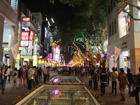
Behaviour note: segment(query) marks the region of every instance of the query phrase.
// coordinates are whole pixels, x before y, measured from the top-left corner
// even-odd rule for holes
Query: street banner
[[[11,47],[11,51],[13,55],[14,59],[16,59],[18,52],[18,43],[17,43]]]
[[[114,51],[114,66],[117,67],[117,60],[121,52],[121,49],[115,46]]]

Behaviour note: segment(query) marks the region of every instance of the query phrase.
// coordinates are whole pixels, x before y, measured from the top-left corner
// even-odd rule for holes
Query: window
[[[115,19],[114,22],[114,32],[117,33],[117,19]]]
[[[18,0],[11,0],[11,5],[14,10],[17,10],[18,6]]]
[[[114,35],[114,30],[113,21],[112,24],[112,35]]]
[[[111,25],[109,25],[109,36],[111,36]]]
[[[138,18],[140,18],[140,11],[138,11]],[[138,5],[140,8],[140,1],[138,0]]]
[[[122,11],[121,13],[120,11],[120,14],[118,16],[119,30],[119,36],[120,38],[128,34],[130,29],[130,16],[126,13]],[[129,12],[129,6],[126,6],[125,10],[128,12]]]

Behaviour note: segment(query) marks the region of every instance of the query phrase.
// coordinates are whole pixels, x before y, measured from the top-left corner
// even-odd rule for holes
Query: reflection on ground
[[[26,103],[22,105],[96,105],[94,100],[93,99],[90,95],[85,88],[86,87],[80,86],[75,86],[69,85],[71,86],[58,85],[60,86],[56,85],[49,85],[51,86],[46,86],[46,88],[44,88],[41,92]]]
[[[49,82],[56,83],[61,83],[59,84],[64,83],[71,83],[69,84],[77,83],[81,83],[81,81],[75,76],[55,76],[49,80],[51,81]]]

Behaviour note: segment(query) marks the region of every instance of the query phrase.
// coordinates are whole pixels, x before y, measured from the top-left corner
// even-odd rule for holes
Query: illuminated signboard
[[[27,31],[28,32],[25,31],[23,32],[21,32],[21,41],[28,41],[29,39],[29,32]]]
[[[31,56],[32,54],[32,48],[30,47],[21,47],[21,55],[24,56]]]
[[[22,29],[26,31],[29,31],[29,28],[31,24],[30,23],[31,20],[30,17],[22,17],[22,21],[21,19],[22,23]]]
[[[23,17],[22,20],[24,22],[30,22],[31,18],[30,20],[30,17]]]
[[[32,31],[30,31],[29,41],[32,41],[34,36],[34,32]]]
[[[53,48],[53,60],[59,62],[60,60],[60,50],[59,46],[57,46]]]
[[[20,44],[23,48],[23,46],[28,46],[29,45],[29,41],[21,41]]]

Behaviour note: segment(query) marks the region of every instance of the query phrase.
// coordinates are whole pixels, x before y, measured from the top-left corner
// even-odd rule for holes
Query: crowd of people
[[[33,67],[25,66],[21,67],[18,71],[15,67],[15,69],[13,69],[9,66],[4,66],[0,67],[0,78],[1,92],[3,95],[5,91],[5,87],[6,83],[12,83],[14,88],[21,87],[19,86],[27,87],[29,90],[41,83],[45,83],[49,82],[50,74],[50,72],[53,72],[58,74],[59,75],[65,75],[63,74],[69,75],[73,75],[81,77],[88,77],[90,78],[88,83],[91,88],[96,92],[98,93],[100,92],[102,96],[106,94],[106,90],[107,86],[111,85],[112,89],[111,90],[112,94],[116,95],[116,94],[120,93],[120,97],[123,102],[127,99],[125,99],[126,88],[128,87],[128,93],[130,96],[134,96],[136,101],[136,105],[139,105],[139,100],[140,82],[140,73],[139,74],[135,75],[132,74],[130,69],[128,67],[127,70],[127,74],[126,71],[125,73],[123,68],[118,69],[114,67],[112,68],[112,72],[109,71],[109,69],[101,67],[90,66],[90,67],[47,67]],[[139,72],[140,72],[140,68],[139,67]],[[119,89],[119,93],[118,91]]]
[[[94,89],[95,92],[99,92],[100,89],[101,96],[104,95],[105,95],[106,91],[106,87],[110,85],[111,85],[112,89],[111,88],[111,93],[115,95],[118,93],[118,89],[119,91],[121,100],[120,98],[120,100],[123,102],[127,99],[125,98],[126,90],[128,90],[128,93],[130,97],[135,97],[136,105],[140,105],[139,99],[140,85],[140,67],[139,69],[139,73],[136,75],[132,74],[130,69],[128,68],[127,67],[127,72],[125,72],[123,68],[118,69],[113,67],[111,73],[108,69],[104,68],[97,68],[93,67],[92,69],[93,69],[91,73],[88,73],[91,75],[91,79],[89,81],[89,86]],[[85,71],[84,69],[83,71]]]
[[[8,83],[13,85],[13,88],[17,88],[21,86],[26,87],[29,89],[31,89],[36,86],[40,83],[44,82],[45,84],[48,80],[49,81],[50,74],[49,71],[50,71],[49,67],[33,67],[25,66],[21,67],[18,71],[15,67],[13,70],[10,66],[5,66],[5,65],[1,67],[0,68],[0,85],[1,93],[4,94],[5,90],[6,84],[8,84]]]

